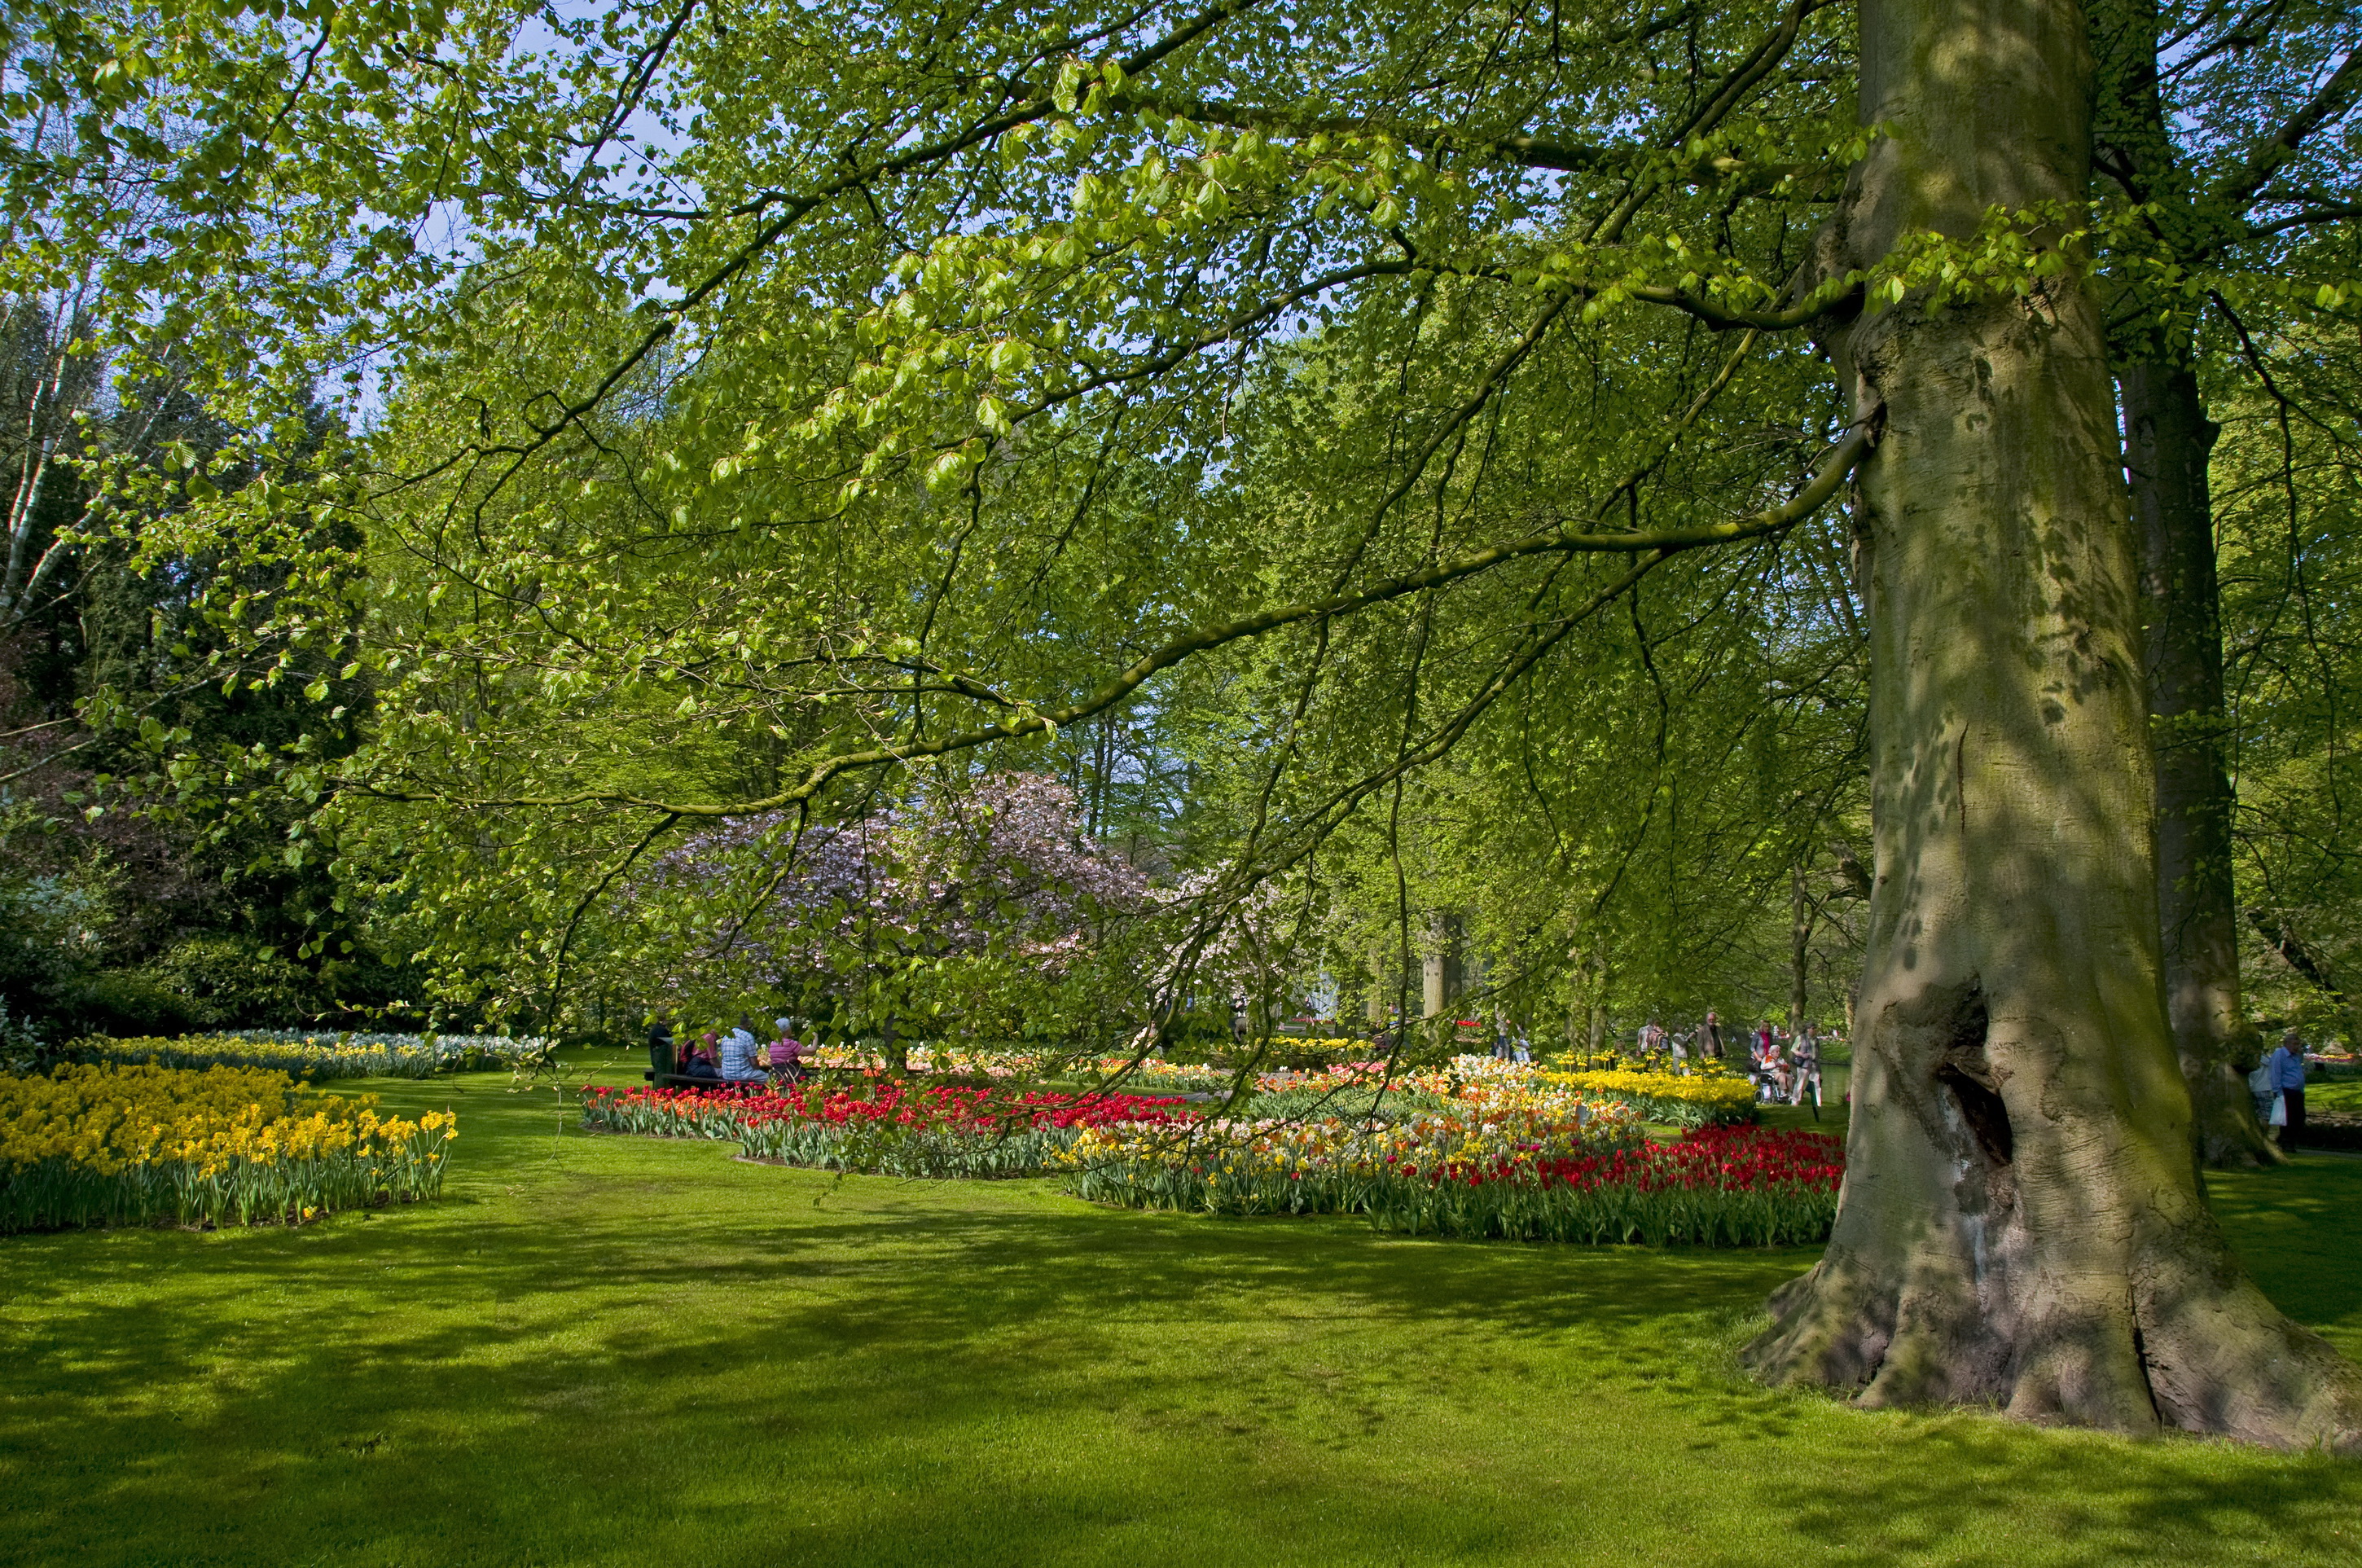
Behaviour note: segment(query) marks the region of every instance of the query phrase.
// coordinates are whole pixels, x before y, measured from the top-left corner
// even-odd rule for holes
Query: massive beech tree
[[[1003,756],[1255,650],[1263,782],[1206,901],[1215,922],[1458,745],[1507,694],[1583,676],[1579,649],[1648,591],[1695,595],[1734,559],[1763,566],[1851,486],[1855,574],[1869,608],[1874,861],[1848,1190],[1827,1258],[1781,1296],[1750,1359],[1767,1376],[1857,1389],[1867,1403],[1964,1399],[2115,1429],[2167,1425],[2280,1444],[2362,1442],[2362,1378],[2244,1280],[2209,1218],[2192,1154],[2192,1100],[2164,1010],[2139,575],[2092,258],[2134,230],[2092,222],[2093,62],[2073,0],[1555,6],[773,6],[671,2],[589,18],[502,6],[432,17],[386,9],[167,28],[182,94],[105,102],[105,114],[198,127],[178,267],[127,260],[192,343],[214,337],[291,374],[377,352],[385,411],[339,484],[193,497],[191,526],[267,556],[329,508],[369,542],[271,601],[223,607],[291,645],[348,647],[375,742],[353,758],[176,758],[169,777],[203,794],[259,767],[329,800],[348,854],[562,962],[584,902],[680,823],[837,809],[848,784],[922,757]],[[2245,105],[2255,146],[2290,145],[2290,82]],[[2345,282],[2287,269],[2311,308],[2342,320]]]
[[[1859,523],[1872,626],[1876,887],[1854,1062],[1857,1105],[1845,1201],[1826,1259],[1774,1299],[1775,1326],[1750,1353],[1767,1373],[1862,1387],[1865,1403],[1992,1398],[2016,1413],[2132,1429],[2164,1423],[2275,1441],[2362,1441],[2362,1376],[2272,1309],[2226,1255],[2191,1169],[2189,1095],[2162,1010],[2136,540],[2126,522],[2103,331],[2088,289],[2065,273],[2017,296],[1926,307],[1909,300],[1851,323],[1837,339],[1841,371],[1882,434],[1862,477]],[[1838,262],[1885,254],[1911,229],[1966,233],[1988,208],[2065,209],[2089,178],[2091,81],[2081,16],[2070,5],[1992,1],[1866,6],[1862,36],[1862,110],[1889,130],[1854,173],[1831,240]]]

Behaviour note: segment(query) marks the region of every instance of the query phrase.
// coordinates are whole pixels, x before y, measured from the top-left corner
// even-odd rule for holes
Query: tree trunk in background
[[[2167,1011],[2180,1065],[2191,1089],[2197,1157],[2212,1165],[2272,1163],[2280,1157],[2257,1123],[2243,1077],[2259,1059],[2261,1045],[2242,1005],[2232,864],[2231,791],[2220,745],[2225,731],[2219,610],[2208,464],[2216,428],[2206,416],[2193,370],[2191,326],[2170,300],[2152,299],[2137,276],[2119,280],[2119,339],[2114,344],[2133,513],[2142,544],[2147,633],[2145,657],[2157,757],[2158,882]],[[2165,116],[2158,75],[2159,16],[2157,0],[2091,0],[2089,17],[2096,59],[2095,139],[2116,182],[2134,200],[2157,201],[2169,237],[2193,246],[2201,237],[2179,233],[2189,192]]]
[[[1802,1031],[1805,1023],[1807,999],[1809,944],[1813,927],[1813,911],[1807,896],[1805,867],[1801,862],[1792,868],[1792,964],[1789,1027],[1793,1034]]]
[[[1858,1389],[1862,1404],[1997,1401],[2015,1415],[2129,1430],[2168,1425],[2274,1444],[2362,1445],[2362,1373],[2276,1310],[2237,1269],[2206,1207],[2191,1152],[2191,1102],[2162,1008],[2153,835],[2154,776],[2141,668],[2137,548],[2125,502],[2103,327],[2081,281],[2070,275],[2026,294],[1933,306],[1915,297],[1861,316],[1837,341],[1840,373],[1880,442],[1860,474],[1859,541],[1871,615],[1874,889],[1853,1065],[1848,1173],[1834,1233],[1821,1263],[1772,1297],[1773,1323],[1748,1352],[1765,1376]],[[2089,172],[2091,77],[2082,12],[2071,0],[1866,0],[1861,9],[1861,118],[1889,127],[1853,174],[1827,242],[1836,266],[1870,265],[1914,228],[1969,236],[1989,206],[2081,202]]]
[[[2128,363],[2118,369],[2134,515],[2144,547],[2143,599],[2147,610],[2146,661],[2157,751],[2158,879],[2166,1006],[2180,1063],[2191,1090],[2197,1154],[2208,1165],[2250,1165],[2281,1158],[2257,1122],[2244,1076],[2260,1061],[2260,1041],[2242,1005],[2232,863],[2231,792],[2221,747],[2224,713],[2217,582],[2207,462],[2216,428],[2205,416],[2195,376],[2187,364]]]
[[[1456,1041],[1456,1004],[1462,992],[1462,966],[1461,963],[1462,921],[1457,914],[1430,914],[1422,969],[1422,1011],[1437,1042],[1448,1044]]]

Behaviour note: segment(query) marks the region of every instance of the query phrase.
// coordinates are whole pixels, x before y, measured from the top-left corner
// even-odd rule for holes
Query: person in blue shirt
[[[2267,1061],[2271,1069],[2271,1087],[2279,1093],[2285,1110],[2285,1125],[2281,1136],[2281,1149],[2292,1153],[2301,1142],[2305,1123],[2304,1093],[2305,1071],[2303,1043],[2298,1032],[2291,1028],[2285,1035],[2279,1048],[2270,1054]]]
[[[741,1085],[761,1083],[767,1079],[766,1068],[756,1060],[757,1043],[748,1016],[742,1014],[737,1024],[723,1041],[721,1055],[721,1077],[724,1082]]]

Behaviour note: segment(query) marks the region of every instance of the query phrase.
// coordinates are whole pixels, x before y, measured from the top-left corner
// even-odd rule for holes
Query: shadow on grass
[[[1731,1376],[1727,1359],[1765,1293],[1810,1254],[1602,1250],[1385,1240],[1349,1221],[1215,1221],[1086,1209],[1033,1185],[911,1185],[734,1165],[717,1146],[550,1136],[546,1106],[469,1102],[470,1156],[443,1206],[293,1231],[16,1238],[0,1253],[0,1449],[20,1560],[66,1562],[1234,1562],[1760,1561],[2210,1562],[2350,1560],[2362,1468],[2190,1444],[2037,1433],[1973,1415],[1867,1416]],[[2226,1200],[2237,1227],[2294,1227],[2352,1253],[2356,1192],[2307,1171]],[[2362,1304],[2330,1286],[2318,1309],[2349,1320]]]

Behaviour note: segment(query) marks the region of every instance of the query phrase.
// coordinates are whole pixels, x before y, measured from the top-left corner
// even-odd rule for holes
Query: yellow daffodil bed
[[[372,1099],[307,1091],[281,1072],[217,1066],[199,1071],[145,1066],[83,1065],[62,1067],[50,1077],[0,1077],[0,1232],[171,1220],[185,1225],[299,1221],[336,1209],[429,1198],[438,1194],[456,1130],[448,1113],[430,1113],[412,1121],[380,1116]]]

